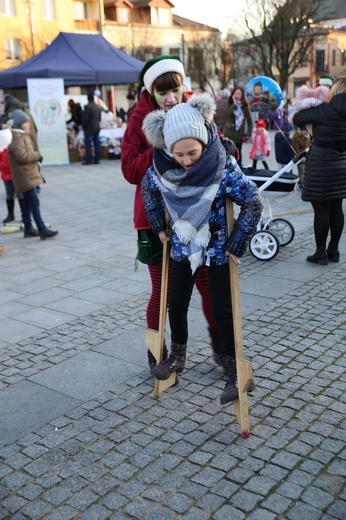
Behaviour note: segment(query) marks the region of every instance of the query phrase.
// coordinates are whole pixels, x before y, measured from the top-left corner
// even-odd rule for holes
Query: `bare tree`
[[[279,82],[281,89],[286,87],[289,76],[307,60],[315,35],[314,25],[321,15],[324,0],[246,0],[246,8],[244,12],[244,24],[247,29],[249,37],[247,43],[252,50],[252,59],[253,65],[259,67],[264,75],[274,78],[274,68],[276,67],[279,74]]]
[[[21,56],[20,58],[22,62],[27,60],[31,58],[36,55],[47,47],[56,36],[52,37],[52,33],[47,30],[41,27],[38,31],[37,29],[34,34],[29,35],[23,30],[17,32],[16,37],[20,42]]]
[[[187,61],[186,66],[187,74],[191,77],[193,81],[197,83],[200,90],[205,91],[207,86],[214,95],[215,87],[222,86],[224,82],[227,83],[226,74],[226,65],[222,63],[223,44],[220,32],[216,30],[212,32],[199,29],[191,25],[189,35],[185,42],[187,53]]]

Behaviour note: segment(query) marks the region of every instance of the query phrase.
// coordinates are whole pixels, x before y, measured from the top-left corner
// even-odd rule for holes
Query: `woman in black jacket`
[[[333,262],[338,262],[340,256],[338,247],[344,225],[344,216],[342,206],[343,200],[346,196],[346,75],[335,80],[331,89],[330,102],[300,111],[294,115],[293,120],[294,124],[299,127],[312,123],[312,129],[313,139],[307,159],[302,189],[302,200],[311,202],[314,210],[314,230],[317,249],[315,253],[307,257],[307,261],[327,266],[328,259]],[[330,241],[326,250],[326,242],[330,231]]]

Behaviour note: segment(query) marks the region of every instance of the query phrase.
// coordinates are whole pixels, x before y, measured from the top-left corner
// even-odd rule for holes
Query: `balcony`
[[[81,20],[74,20],[74,27],[75,31],[86,31],[99,32],[100,30],[100,25],[98,20],[83,19]]]

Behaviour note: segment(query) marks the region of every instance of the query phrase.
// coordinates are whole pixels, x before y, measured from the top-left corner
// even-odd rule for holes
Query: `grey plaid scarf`
[[[192,273],[200,266],[205,263],[205,249],[210,240],[209,219],[212,204],[219,187],[225,167],[226,152],[213,126],[208,131],[209,141],[205,152],[196,164],[188,171],[178,165],[174,159],[155,149],[153,161],[156,182],[162,194],[166,207],[171,219],[171,226],[181,242],[187,247]]]
[[[237,103],[236,108],[234,111],[235,121],[235,129],[237,132],[240,128],[244,120],[244,115],[240,103]]]

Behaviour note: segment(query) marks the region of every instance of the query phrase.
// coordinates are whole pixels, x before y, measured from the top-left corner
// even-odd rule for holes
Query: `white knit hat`
[[[169,72],[173,72],[180,74],[182,78],[183,83],[185,79],[185,74],[183,65],[178,56],[161,55],[149,60],[143,68],[140,74],[140,83],[143,83],[147,91],[151,94],[153,94],[152,90],[152,86],[156,79],[162,75]]]
[[[186,138],[194,138],[206,145],[208,141],[208,136],[204,117],[197,110],[187,103],[182,103],[174,107],[167,112],[164,127],[164,138],[167,150],[171,152],[175,143]]]
[[[197,139],[207,146],[208,140],[208,134],[206,124],[212,121],[215,110],[215,103],[212,97],[208,93],[193,95],[187,102],[176,105],[167,112],[161,110],[148,114],[144,120],[143,125],[143,130],[149,143],[153,146],[161,149],[166,148],[170,153],[175,143],[183,139],[190,138]]]

